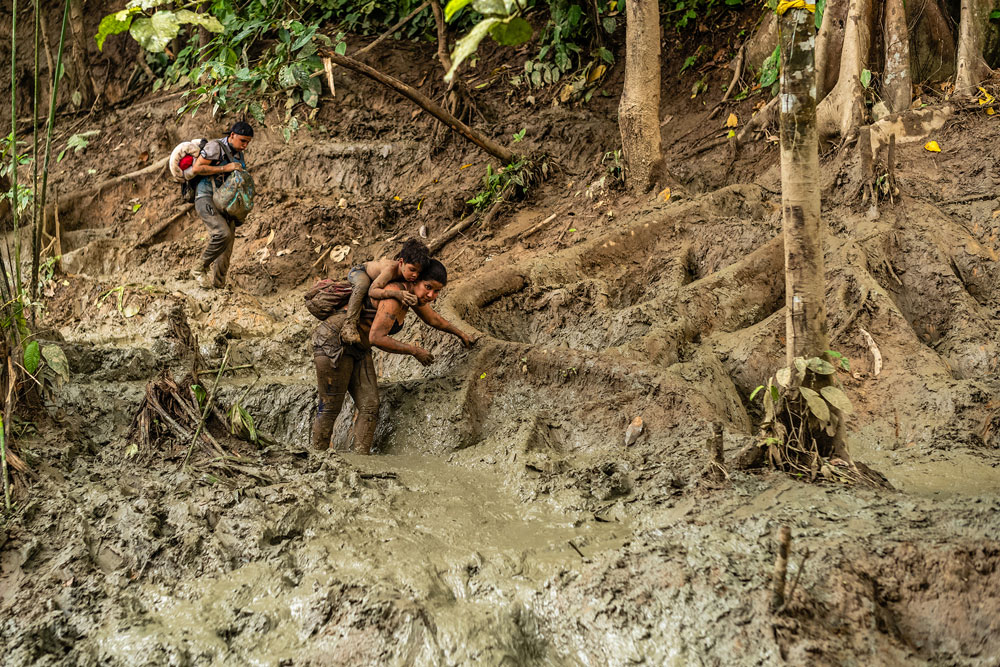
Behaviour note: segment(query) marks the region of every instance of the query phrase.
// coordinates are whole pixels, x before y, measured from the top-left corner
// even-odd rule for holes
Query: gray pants
[[[235,221],[217,211],[210,197],[198,197],[195,202],[195,209],[206,225],[210,234],[209,243],[200,260],[200,268],[204,271],[211,271],[211,279],[214,287],[219,288],[224,287],[235,240]]]

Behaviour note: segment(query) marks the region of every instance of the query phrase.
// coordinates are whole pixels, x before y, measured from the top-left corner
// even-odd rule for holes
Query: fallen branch
[[[182,467],[186,467],[198,438],[198,436],[204,426],[205,422],[214,402],[216,394],[220,384],[222,374],[226,366],[229,357],[230,347],[228,344],[218,373],[215,382],[206,402],[206,404],[194,435],[192,438]]]
[[[481,219],[485,223],[493,218],[504,201],[501,199],[494,203],[481,218],[477,217],[475,213],[468,216],[444,232],[439,238],[427,245],[431,255],[435,254],[456,236],[465,230],[478,220]]]
[[[777,102],[780,96],[775,96],[771,101],[749,120],[740,132],[736,135],[737,144],[741,144],[745,142],[750,133],[756,131],[766,124],[777,107]],[[698,147],[689,152],[685,157],[690,158],[720,146],[729,145],[730,137],[720,137],[713,141],[700,147]]]
[[[147,246],[152,243],[153,239],[168,228],[172,224],[194,209],[194,204],[187,204],[182,209],[165,221],[156,226],[148,235],[137,244],[136,248],[142,248]]]
[[[368,45],[355,52],[351,57],[356,59],[373,49],[373,48],[403,27],[411,20],[425,9],[432,3],[428,0],[415,9],[389,29]]]
[[[115,185],[124,181],[141,177],[161,170],[168,164],[169,156],[168,156],[142,169],[115,177],[104,181],[94,186],[85,189],[70,193],[62,197],[60,204],[64,203],[84,197],[98,194],[106,188]]]
[[[415,89],[399,80],[376,70],[352,58],[329,51],[322,54],[336,64],[368,77],[392,89],[410,100],[440,121],[505,164],[510,164],[516,161],[516,155],[508,149],[498,144],[488,137],[457,119],[456,117]]]
[[[741,77],[744,67],[746,45],[744,43],[740,48],[738,53],[735,71],[731,80],[721,101],[715,107],[709,115],[709,119],[712,119],[715,115],[722,107],[728,99]]]
[[[771,604],[772,610],[776,611],[780,609],[784,606],[785,598],[785,583],[787,568],[787,563],[791,539],[790,530],[787,525],[782,525],[779,530],[778,547],[778,552],[776,557],[771,580],[772,593]]]

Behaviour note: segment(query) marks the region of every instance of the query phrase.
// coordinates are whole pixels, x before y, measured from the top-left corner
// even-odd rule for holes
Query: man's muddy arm
[[[422,364],[427,365],[433,361],[433,356],[426,350],[418,346],[407,344],[392,338],[389,333],[396,321],[402,307],[399,303],[391,299],[387,299],[380,303],[370,330],[369,339],[370,344],[389,353],[411,355],[418,359]]]
[[[214,175],[226,173],[243,168],[237,161],[220,166],[213,166],[210,160],[200,156],[196,160],[192,168],[193,175],[203,176]]]
[[[431,308],[429,304],[425,305],[417,306],[413,309],[420,319],[430,326],[437,329],[451,334],[459,338],[465,347],[470,347],[475,341],[475,339],[466,334]]]

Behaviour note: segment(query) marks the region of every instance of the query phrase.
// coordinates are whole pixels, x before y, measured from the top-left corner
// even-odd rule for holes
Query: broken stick
[[[785,604],[785,584],[787,568],[787,564],[791,538],[790,529],[787,525],[782,525],[779,530],[778,545],[778,550],[772,574],[772,590],[771,607],[773,611],[779,610]]]

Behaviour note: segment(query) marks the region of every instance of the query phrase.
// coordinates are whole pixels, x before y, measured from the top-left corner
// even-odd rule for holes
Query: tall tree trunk
[[[825,357],[828,343],[825,309],[825,280],[820,197],[817,120],[814,16],[805,9],[791,9],[780,17],[781,79],[780,137],[783,228],[785,264],[786,328],[786,363],[790,368],[797,357]],[[844,419],[837,409],[829,406],[836,434],[832,437],[822,428],[815,432],[808,428],[800,445],[815,441],[819,457],[836,456],[851,461],[844,442]],[[829,376],[816,374],[811,385],[817,388],[830,383]],[[809,412],[800,417],[805,421]]]
[[[820,224],[820,199],[814,51],[812,14],[805,10],[786,11],[780,21],[782,58],[780,126],[782,202],[785,255],[787,361],[790,366],[794,357],[824,355],[827,346],[823,254]]]
[[[849,5],[849,0],[828,0],[823,15],[822,24],[817,35],[815,56],[817,92],[817,103],[823,100],[836,85],[839,73],[847,12]]]
[[[625,161],[627,180],[634,192],[647,192],[657,181],[662,164],[659,118],[660,88],[660,37],[659,8],[656,0],[632,0],[627,4],[625,81],[619,107],[619,123]]]
[[[817,127],[820,138],[825,138],[839,134],[845,136],[863,121],[863,91],[860,81],[860,74],[867,64],[871,42],[872,0],[850,0],[850,8],[848,14],[840,60],[840,69],[836,85],[817,108]]]
[[[909,35],[904,4],[903,0],[886,0],[884,37],[885,51],[885,67],[883,75],[883,96],[890,111],[898,112],[909,108],[912,98],[912,86],[910,68]]]
[[[989,76],[990,70],[985,61],[983,55],[985,26],[988,19],[991,0],[961,0],[959,35],[957,45],[957,71],[955,84],[956,92],[960,94],[973,94],[980,83]]]

